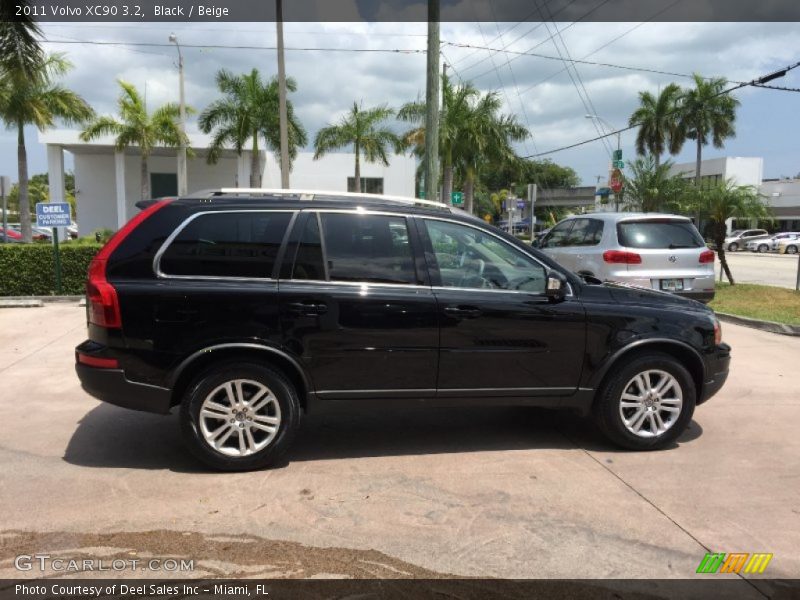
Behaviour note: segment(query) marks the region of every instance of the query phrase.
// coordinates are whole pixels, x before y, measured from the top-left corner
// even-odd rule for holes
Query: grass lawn
[[[757,319],[795,325],[800,325],[800,292],[790,289],[768,286],[749,284],[737,284],[733,286],[727,283],[717,283],[715,299],[708,305],[716,311]]]

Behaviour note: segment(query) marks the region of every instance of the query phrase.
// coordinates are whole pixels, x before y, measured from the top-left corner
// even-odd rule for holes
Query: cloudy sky
[[[625,126],[642,90],[655,91],[672,81],[688,86],[689,79],[675,75],[663,75],[640,69],[724,77],[732,81],[747,81],[800,60],[800,24],[794,23],[575,23],[483,23],[442,23],[443,55],[455,77],[473,81],[483,91],[499,91],[507,112],[513,113],[532,131],[532,139],[517,148],[522,155],[537,154],[597,136],[596,122],[584,117],[588,113],[598,114],[615,128]],[[425,23],[286,23],[287,73],[298,81],[298,91],[290,97],[312,140],[317,130],[336,119],[356,100],[367,106],[385,103],[395,107],[424,94],[425,84]],[[63,82],[84,96],[99,113],[114,114],[118,89],[114,80],[122,78],[147,91],[148,106],[177,100],[178,84],[175,47],[129,46],[125,43],[166,43],[172,30],[184,45],[249,46],[275,46],[275,23],[114,23],[58,24],[43,24],[45,38],[74,43],[46,43],[47,50],[65,52],[75,67]],[[763,156],[766,178],[800,173],[800,93],[750,88],[735,93],[741,102],[736,135],[723,150],[708,148],[704,156]],[[184,48],[187,103],[199,110],[217,97],[213,75],[222,67],[241,73],[256,67],[267,77],[277,72],[274,50],[189,47]],[[608,144],[597,142],[549,156],[556,162],[573,167],[587,186],[607,170]],[[7,130],[0,133],[0,171],[16,179],[16,134]],[[31,174],[46,170],[45,152],[33,129],[26,130]],[[560,57],[608,63],[633,68],[625,69],[582,64],[567,70]],[[543,54],[546,58],[464,48],[460,44]],[[799,68],[772,84],[800,88]],[[621,137],[626,159],[632,157],[635,132],[627,132]],[[676,162],[692,162],[695,149],[687,145]],[[115,42],[119,44],[98,46],[78,43],[89,41]],[[377,52],[373,50],[402,50],[406,52]]]

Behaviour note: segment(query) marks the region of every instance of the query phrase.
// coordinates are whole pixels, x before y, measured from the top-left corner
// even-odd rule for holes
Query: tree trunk
[[[474,192],[475,176],[472,169],[468,169],[465,176],[464,187],[464,208],[468,213],[473,214],[474,212]]]
[[[653,155],[654,157],[655,170],[658,170],[658,168],[660,165],[660,154],[656,153]]]
[[[32,237],[31,218],[28,189],[28,177],[27,158],[24,135],[24,125],[18,122],[18,156],[19,216],[22,236],[24,242],[32,242]]]
[[[696,166],[695,184],[697,192],[701,192],[701,173],[702,151],[702,144],[700,136],[698,135],[697,143]],[[699,208],[696,213],[696,225],[699,231],[700,227],[700,213]]]
[[[727,262],[724,245],[724,241],[726,233],[726,227],[724,221],[723,223],[714,223],[714,238],[721,266],[730,284],[735,285],[733,277]]]
[[[260,157],[258,142],[258,133],[254,131],[251,158],[250,187],[253,188],[261,188],[262,184]]]
[[[355,158],[354,186],[354,193],[361,193],[361,186],[360,155],[360,146],[357,140],[354,144]]]
[[[151,199],[151,192],[148,162],[148,158],[146,154],[142,152],[141,161],[141,200],[147,200]]]
[[[444,166],[442,185],[442,196],[439,201],[451,206],[451,197],[453,185],[454,168],[450,163]]]

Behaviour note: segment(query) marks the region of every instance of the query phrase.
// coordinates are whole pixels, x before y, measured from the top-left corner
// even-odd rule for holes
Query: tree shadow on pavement
[[[285,466],[293,462],[350,458],[465,453],[489,451],[581,448],[601,452],[623,452],[605,440],[589,421],[570,413],[526,407],[384,407],[372,406],[327,408],[324,412],[314,412],[304,418],[292,446],[279,466]],[[205,472],[204,466],[190,454],[183,444],[177,415],[163,416],[137,412],[102,404],[84,416],[66,448],[64,459],[67,463],[88,467],[150,469],[167,469],[179,472]],[[678,442],[683,443],[700,436],[702,429],[694,420]]]

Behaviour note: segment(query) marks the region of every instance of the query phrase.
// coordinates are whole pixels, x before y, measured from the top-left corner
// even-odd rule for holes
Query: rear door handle
[[[472,319],[480,317],[482,314],[482,310],[472,307],[447,307],[443,310],[447,316],[458,319]]]
[[[294,302],[287,305],[292,312],[307,316],[318,316],[327,313],[328,308],[326,304],[322,303],[306,302]]]

